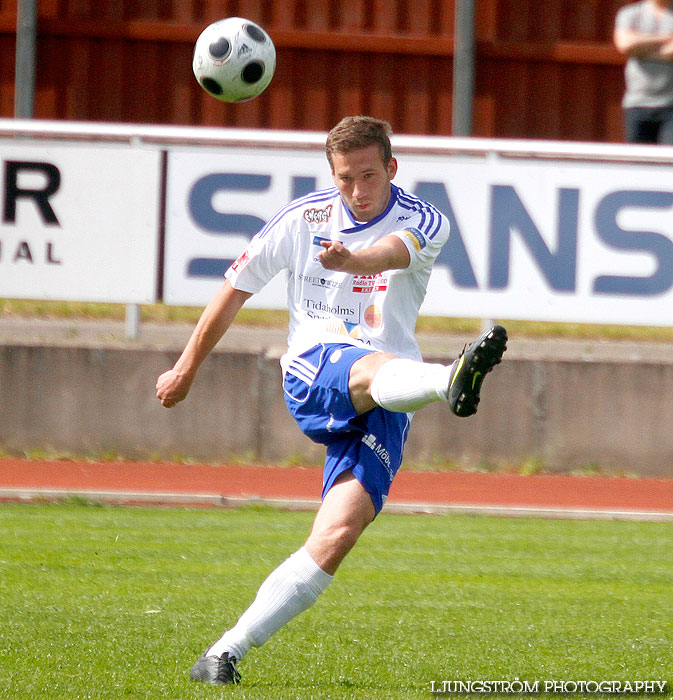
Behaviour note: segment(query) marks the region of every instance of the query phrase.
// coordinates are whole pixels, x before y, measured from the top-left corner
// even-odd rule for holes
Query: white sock
[[[372,381],[370,391],[373,400],[380,406],[388,410],[396,412],[413,412],[433,402],[441,400],[446,401],[448,397],[448,388],[452,369],[452,365],[430,364],[401,358],[397,358],[385,363],[376,373]]]
[[[264,643],[283,626],[300,613],[309,608],[334,578],[325,572],[318,566],[303,546],[273,571],[261,585],[254,601],[240,618],[235,626],[224,634],[221,639],[210,648],[206,655],[220,656],[226,651],[240,661],[252,646],[258,647]]]

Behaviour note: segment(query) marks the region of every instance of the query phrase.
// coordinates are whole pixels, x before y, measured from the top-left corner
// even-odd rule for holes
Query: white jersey
[[[392,184],[390,202],[383,213],[371,221],[359,224],[344,204],[336,187],[318,191],[293,201],[274,215],[227,271],[226,277],[235,289],[256,294],[280,271],[289,270],[287,292],[290,320],[289,325],[288,352],[281,361],[284,369],[291,358],[320,342],[346,342],[414,359],[421,357],[414,333],[419,309],[424,299],[432,266],[449,234],[449,221],[432,205]],[[410,254],[409,267],[365,276],[324,269],[316,256],[322,251],[321,241],[338,240],[351,251],[365,249],[389,234],[397,235],[405,244]]]

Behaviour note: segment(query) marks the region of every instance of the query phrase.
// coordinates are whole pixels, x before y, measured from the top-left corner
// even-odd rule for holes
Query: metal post
[[[127,304],[125,308],[126,309],[125,320],[125,336],[127,340],[137,340],[139,336],[140,326],[140,305],[136,304]]]
[[[34,111],[35,78],[36,66],[37,9],[38,0],[18,0],[17,11],[16,51],[15,68],[15,94],[14,113],[16,118],[32,118]]]
[[[455,0],[455,22],[453,76],[453,112],[452,127],[454,136],[470,136],[472,132],[472,121],[475,75],[475,57],[476,53],[475,30],[475,0]]]

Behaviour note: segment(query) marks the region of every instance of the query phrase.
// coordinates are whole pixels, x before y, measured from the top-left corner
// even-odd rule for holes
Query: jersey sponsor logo
[[[322,277],[304,275],[300,273],[297,276],[299,280],[313,286],[332,289],[340,289],[343,285],[343,283],[338,281],[332,280]]]
[[[405,221],[411,218],[411,216],[409,215],[402,215],[397,218],[396,223],[401,223],[399,222]]]
[[[366,325],[370,328],[375,330],[380,328],[382,324],[382,314],[381,310],[378,306],[374,305],[370,305],[365,309],[364,314],[364,321]]]
[[[405,237],[411,242],[415,250],[419,252],[426,247],[426,241],[424,236],[418,229],[414,228],[408,228],[403,231]]]
[[[331,204],[323,209],[310,208],[303,211],[303,219],[308,223],[327,223],[331,217],[332,207]]]
[[[243,270],[248,263],[250,259],[250,254],[247,248],[234,262],[231,267],[237,273]]]
[[[363,276],[354,276],[352,291],[356,293],[369,293],[385,291],[387,290],[388,282],[388,278],[380,273],[375,275]]]
[[[309,315],[313,312],[318,312],[327,313],[336,316],[353,317],[356,313],[355,309],[338,305],[331,305],[323,301],[310,299],[305,299],[304,301],[306,309],[309,311]],[[320,318],[325,318],[323,317],[317,316]]]
[[[306,315],[313,320],[320,322],[320,329],[325,333],[332,335],[338,335],[349,336],[359,340],[359,325],[355,323],[350,322],[331,316],[321,316],[309,310]],[[367,340],[362,341],[370,344]]]
[[[367,447],[373,451],[376,456],[388,473],[391,484],[394,477],[394,473],[392,468],[390,455],[387,449],[374,434],[370,433],[362,438],[361,442]]]

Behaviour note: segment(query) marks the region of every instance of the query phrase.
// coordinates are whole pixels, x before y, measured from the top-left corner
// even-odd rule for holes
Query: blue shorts
[[[394,477],[401,465],[404,445],[408,434],[410,419],[406,413],[391,412],[378,406],[362,415],[357,415],[351,401],[348,386],[351,366],[359,359],[373,351],[343,343],[317,344],[290,362],[284,380],[285,400],[289,410],[304,434],[314,441],[328,446],[324,469],[322,499],[340,474],[349,469],[370,495],[377,514],[382,508]]]

